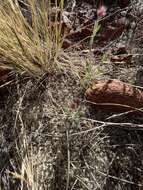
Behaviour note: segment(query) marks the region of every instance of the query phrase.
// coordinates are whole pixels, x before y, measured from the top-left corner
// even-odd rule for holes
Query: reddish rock
[[[117,55],[119,56],[116,55],[114,56],[112,56],[110,60],[111,60],[111,62],[125,63],[130,64],[132,60],[132,55]]]
[[[8,69],[6,69],[0,68],[0,101],[4,99],[3,98],[7,96],[8,94],[8,83],[6,83],[10,80],[9,77],[10,70]]]
[[[8,73],[11,71],[8,69],[4,69],[0,68],[0,82],[5,81],[6,81],[7,77],[8,79]]]
[[[130,0],[118,0],[118,3],[121,8],[125,8],[126,7],[130,4]]]
[[[143,91],[140,90],[127,83],[124,83],[118,80],[108,80],[106,81],[99,81],[94,83],[91,87],[86,90],[85,95],[87,100],[93,103],[94,107],[98,109],[102,109],[105,111],[121,112],[133,110],[136,110],[136,108],[142,108],[143,106]],[[143,113],[143,112],[140,111],[140,113]]]

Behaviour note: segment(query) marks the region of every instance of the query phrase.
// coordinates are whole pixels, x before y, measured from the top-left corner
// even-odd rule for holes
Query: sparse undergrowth
[[[136,116],[132,118],[125,115],[114,115],[111,113],[105,114],[104,112],[93,109],[86,101],[84,97],[84,91],[93,79],[114,78],[118,78],[133,83],[135,73],[137,67],[135,64],[131,66],[123,66],[104,63],[102,61],[95,65],[95,56],[90,52],[86,55],[79,55],[79,52],[64,52],[61,48],[62,39],[60,33],[60,26],[56,25],[54,29],[50,22],[50,17],[52,9],[50,1],[42,0],[40,2],[35,0],[28,0],[28,10],[30,15],[27,19],[27,12],[21,12],[20,8],[17,1],[7,0],[0,5],[0,59],[2,67],[16,70],[21,74],[16,74],[12,84],[0,91],[0,150],[0,189],[5,190],[84,190],[88,189],[101,190],[118,190],[122,189],[127,190],[141,190],[143,186],[143,158],[142,151],[143,145],[142,130],[136,131],[135,127],[132,131],[127,125],[134,127],[133,123],[142,126],[142,118],[137,118]],[[63,11],[64,1],[61,1],[60,7]],[[53,18],[57,20],[58,11]],[[22,72],[26,73],[26,77],[21,75]],[[42,77],[37,80],[33,79],[36,78]]]

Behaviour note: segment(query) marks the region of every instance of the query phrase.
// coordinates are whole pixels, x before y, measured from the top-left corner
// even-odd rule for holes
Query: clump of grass
[[[19,181],[20,189],[23,190],[25,189],[30,190],[38,190],[38,178],[40,174],[40,173],[38,174],[35,168],[36,161],[38,162],[34,156],[33,152],[33,148],[32,145],[29,145],[28,138],[26,135],[25,130],[26,129],[22,129],[21,138],[21,139],[18,146],[17,144],[16,147],[18,158],[20,162],[19,169],[18,167],[16,172],[16,170],[12,172],[11,171],[7,171],[7,175],[9,173],[12,178],[17,180],[18,183]],[[12,163],[11,164],[12,166]]]
[[[61,49],[61,26],[62,12],[64,4],[64,0],[59,3],[60,13],[57,7],[57,3],[55,3],[56,9],[54,16],[50,13],[52,12],[52,4],[50,0],[40,0],[42,1],[34,0],[30,0],[24,1],[24,6],[26,7],[26,11],[19,6],[18,0],[6,0],[0,4],[0,63],[0,67],[4,68],[15,69],[20,72],[25,72],[33,76],[39,76],[46,72],[50,71],[54,68]],[[51,15],[55,18],[53,23],[51,19]]]

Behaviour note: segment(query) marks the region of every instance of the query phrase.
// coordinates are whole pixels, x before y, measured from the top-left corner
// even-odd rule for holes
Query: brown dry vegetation
[[[21,14],[20,8],[9,0],[5,0],[8,4],[0,4],[0,24],[0,60],[1,68],[8,69],[9,73],[0,80],[0,190],[7,190],[112,190],[143,190],[143,120],[141,116],[133,115],[131,116],[126,113],[117,114],[113,113],[105,113],[104,110],[96,110],[92,105],[87,102],[84,96],[85,91],[93,80],[108,79],[118,79],[133,85],[142,85],[138,76],[142,71],[142,55],[143,51],[142,46],[143,39],[141,33],[143,30],[142,20],[141,16],[143,3],[138,1],[134,1],[124,10],[120,13],[114,8],[109,15],[115,13],[114,19],[112,16],[105,21],[103,19],[100,31],[97,24],[93,31],[94,20],[91,24],[92,17],[96,11],[93,7],[92,2],[88,3],[84,1],[80,1],[80,5],[77,1],[66,1],[64,7],[61,0],[60,8],[66,10],[69,14],[67,18],[71,21],[71,25],[74,29],[68,36],[66,27],[66,36],[60,35],[60,30],[59,23],[62,23],[62,16],[58,19],[59,10],[56,5],[43,0],[41,2],[48,2],[48,8],[41,11],[48,11],[48,16],[51,16],[52,5],[56,7],[57,12],[53,15],[57,23],[53,31],[53,25],[44,18],[50,19],[42,12],[37,12],[37,8],[39,1],[33,0],[27,2],[31,3],[30,9],[33,14],[32,27],[30,22]],[[119,47],[124,45],[127,53],[132,55],[131,63],[125,59],[113,61],[113,56],[118,55]],[[89,18],[91,27],[77,32],[75,28],[82,22],[80,26],[82,28],[83,20]],[[119,38],[121,26],[118,23],[122,16],[128,23],[128,27]],[[115,20],[117,21],[117,28],[116,32],[112,30],[112,36],[108,36]],[[62,42],[65,42],[65,37],[71,45],[66,49],[62,49]],[[95,39],[89,37],[88,34],[95,34]],[[41,21],[43,27],[41,32]]]

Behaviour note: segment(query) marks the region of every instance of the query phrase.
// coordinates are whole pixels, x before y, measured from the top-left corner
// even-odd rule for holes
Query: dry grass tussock
[[[61,51],[61,46],[62,42],[61,35],[61,25],[59,24],[52,26],[51,15],[52,9],[51,2],[43,0],[39,1],[35,0],[27,0],[22,6],[25,8],[20,8],[18,1],[9,0],[5,0],[0,3],[0,60],[1,64],[0,67],[6,68],[15,69],[20,72],[26,72],[33,76],[41,76],[44,72],[48,72],[52,70],[58,63],[57,59],[60,55]],[[52,16],[55,21],[61,19],[62,12],[64,4],[64,0],[62,0],[59,5],[61,12],[55,11],[55,15],[52,14]]]

